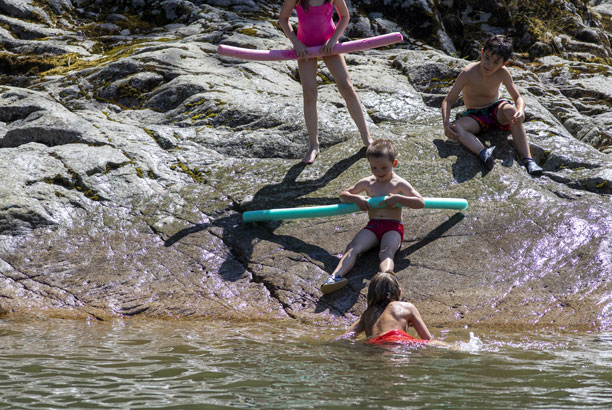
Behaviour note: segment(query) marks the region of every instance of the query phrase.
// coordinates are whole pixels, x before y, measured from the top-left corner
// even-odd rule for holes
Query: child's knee
[[[463,137],[468,131],[465,126],[461,121],[456,121],[452,124],[454,124],[455,132],[461,137]]]
[[[379,266],[381,271],[393,270],[394,264],[394,255],[386,255],[380,254],[379,257]]]
[[[350,79],[345,79],[347,80],[337,82],[337,86],[340,93],[344,95],[350,93],[354,93],[354,89],[352,83]]]
[[[502,119],[506,122],[510,122],[514,116],[517,111],[515,107],[511,104],[508,103],[503,105],[499,111],[501,114]]]
[[[352,240],[347,246],[345,250],[345,254],[355,254],[356,252],[356,245]]]
[[[314,89],[304,89],[303,92],[303,98],[305,103],[310,103],[315,102],[317,101],[318,93],[316,88],[312,88]]]
[[[380,261],[382,261],[386,259],[393,259],[395,254],[399,248],[399,246],[394,246],[392,247],[386,247],[383,249],[381,248],[379,252],[379,257]]]

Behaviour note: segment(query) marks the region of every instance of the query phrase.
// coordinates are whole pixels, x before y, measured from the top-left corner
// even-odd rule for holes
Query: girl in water
[[[357,126],[365,147],[371,143],[371,139],[362,110],[361,104],[351,82],[343,55],[331,55],[332,51],[348,24],[349,20],[348,9],[344,0],[285,0],[282,6],[278,22],[285,34],[291,41],[298,56],[298,66],[303,92],[303,107],[305,120],[309,138],[309,149],[302,161],[308,164],[313,163],[319,152],[317,104],[317,58],[309,56],[307,47],[316,46],[321,46],[321,50],[326,56],[322,57],[326,65],[334,78],[340,93],[346,102],[349,113]],[[295,7],[298,17],[298,25],[297,36],[288,20]],[[333,21],[333,10],[335,6],[339,18],[337,27]]]
[[[353,337],[364,331],[368,339],[368,343],[380,344],[391,343],[425,344],[430,342],[433,338],[415,306],[409,302],[400,302],[401,290],[398,281],[394,274],[389,272],[376,274],[371,280],[368,287],[367,302],[367,308],[357,321],[348,328],[345,337]],[[421,339],[416,339],[405,332],[411,324]],[[442,341],[437,343],[437,345],[445,345]]]

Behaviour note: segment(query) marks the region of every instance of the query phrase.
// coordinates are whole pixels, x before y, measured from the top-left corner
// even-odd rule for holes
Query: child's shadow
[[[457,159],[452,166],[453,177],[459,183],[467,182],[473,178],[480,172],[483,178],[490,172],[482,163],[476,155],[472,153],[458,142],[452,142],[448,140],[437,139],[433,141],[437,148],[440,158],[446,158],[454,155]],[[515,155],[513,146],[508,138],[509,132],[505,131],[487,131],[486,135],[486,140],[480,138],[484,145],[487,146],[486,141],[490,142],[490,146],[495,146],[494,157],[497,160],[502,159],[501,164],[506,167],[512,167]]]
[[[306,205],[321,205],[334,204],[338,202],[338,198],[299,198],[325,186],[339,176],[353,165],[359,160],[365,157],[366,148],[364,146],[356,153],[349,157],[343,159],[332,165],[319,179],[301,181],[297,181],[297,178],[308,165],[302,162],[296,164],[289,169],[281,182],[264,186],[256,193],[251,200],[240,204],[238,211],[242,212],[250,210],[275,208],[284,207],[294,207]]]
[[[365,158],[365,147],[355,154],[336,163],[326,171],[324,175],[317,179],[305,181],[297,181],[297,177],[307,165],[301,162],[291,167],[280,183],[267,185],[263,187],[254,195],[252,200],[237,205],[235,209],[241,213],[219,218],[211,222],[192,226],[178,231],[165,241],[164,246],[172,246],[192,235],[196,235],[213,227],[221,228],[221,238],[224,244],[230,247],[230,252],[219,267],[219,274],[224,280],[233,281],[239,280],[247,270],[252,257],[255,244],[263,240],[276,243],[286,250],[307,255],[311,258],[321,262],[327,272],[331,272],[337,263],[337,259],[324,249],[292,236],[273,234],[283,221],[272,221],[252,223],[242,223],[242,212],[249,210],[283,207],[295,207],[301,205],[320,205],[338,203],[338,198],[299,198],[323,187],[338,177],[360,159]]]
[[[329,308],[343,314],[350,310],[356,302],[367,283],[377,272],[379,263],[378,258],[378,250],[372,250],[360,256],[353,271],[348,273],[347,278],[349,282],[348,286],[343,289],[333,293],[322,296],[319,300],[315,309],[315,313],[319,313]],[[400,272],[410,266],[410,261],[407,257],[413,253],[440,238],[449,230],[464,219],[464,214],[460,212],[456,212],[453,216],[430,232],[422,239],[418,242],[402,250],[396,254],[395,261],[395,271]]]

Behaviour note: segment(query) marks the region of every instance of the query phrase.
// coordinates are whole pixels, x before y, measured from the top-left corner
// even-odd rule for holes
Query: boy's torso
[[[486,76],[481,73],[479,63],[472,63],[466,67],[465,72],[466,76],[466,83],[462,90],[465,106],[469,109],[475,109],[484,108],[494,103],[501,97],[500,92],[500,85],[502,82],[504,68],[499,69],[491,75]]]
[[[386,196],[390,194],[402,194],[398,184],[404,180],[395,174],[394,173],[389,181],[385,183],[380,183],[373,175],[369,181],[370,183],[366,189],[366,194],[371,197]],[[402,213],[402,209],[398,207],[392,208],[378,208],[370,210],[368,213],[370,219],[388,219],[401,221]]]

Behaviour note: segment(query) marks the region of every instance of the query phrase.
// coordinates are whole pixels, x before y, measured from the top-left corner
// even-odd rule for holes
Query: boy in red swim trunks
[[[530,175],[537,176],[542,175],[542,170],[531,157],[529,145],[523,123],[525,103],[513,81],[510,73],[506,66],[512,53],[512,44],[507,37],[500,35],[493,35],[487,41],[481,52],[481,58],[479,62],[469,64],[462,70],[441,106],[445,134],[448,138],[457,140],[463,145],[478,156],[488,169],[492,169],[495,163],[493,155],[494,147],[485,148],[483,144],[476,138],[475,134],[493,127],[511,131],[515,146],[525,167]],[[467,109],[454,123],[450,119],[451,109],[461,92]],[[502,82],[517,106],[508,100],[500,99],[500,86]]]
[[[415,209],[424,208],[424,201],[420,194],[405,180],[394,173],[393,169],[397,164],[397,154],[395,146],[390,139],[377,139],[367,148],[366,157],[370,164],[372,175],[362,179],[340,194],[340,201],[347,203],[355,203],[362,211],[368,211],[370,220],[364,229],[358,232],[354,238],[348,245],[345,252],[333,273],[322,286],[321,290],[325,294],[333,292],[345,286],[349,281],[344,277],[353,267],[359,255],[380,244],[379,256],[380,260],[379,271],[385,272],[394,270],[393,258],[396,252],[401,246],[404,230],[401,221],[402,209],[395,206],[399,204]],[[372,209],[367,201],[367,196],[358,195],[365,192],[368,197],[389,196],[383,201],[387,207]]]
[[[433,338],[415,306],[410,303],[400,301],[401,291],[398,281],[393,273],[376,273],[368,285],[367,308],[357,321],[350,326],[345,335],[347,337],[354,337],[364,331],[368,339],[368,343],[375,344],[391,343],[424,344],[429,343]],[[412,325],[421,339],[417,339],[406,333],[409,327]],[[444,344],[442,341],[436,344]]]

